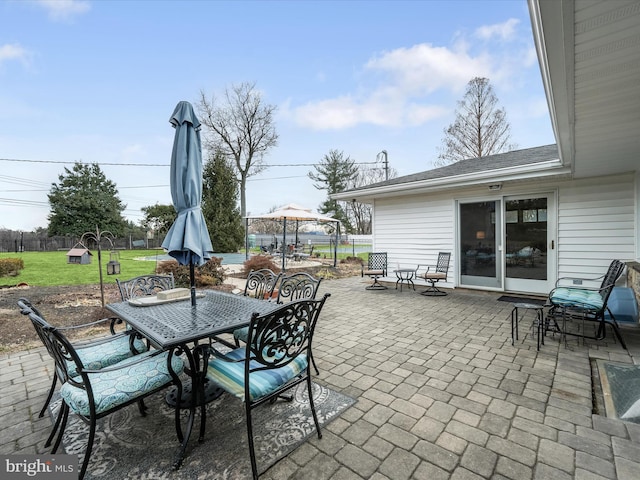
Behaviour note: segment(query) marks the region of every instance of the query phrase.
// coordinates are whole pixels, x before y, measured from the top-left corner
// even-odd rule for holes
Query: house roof
[[[563,168],[559,160],[558,149],[556,144],[524,149],[482,157],[464,160],[442,167],[396,178],[354,189],[348,190],[331,196],[338,200],[352,200],[365,201],[369,198],[385,194],[410,193],[470,185],[479,185],[551,175],[568,175],[568,170]]]
[[[73,248],[68,251],[66,255],[69,256],[81,256],[87,253],[92,256],[92,254],[88,249],[84,248]]]
[[[534,38],[556,139],[563,164],[572,168],[574,179],[638,171],[640,147],[638,136],[640,125],[640,3],[636,0],[600,1],[588,0],[528,0]]]

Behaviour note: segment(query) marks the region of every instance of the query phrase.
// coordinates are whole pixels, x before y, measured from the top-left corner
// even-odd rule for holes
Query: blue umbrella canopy
[[[177,213],[177,217],[163,241],[162,247],[182,265],[199,266],[207,262],[211,257],[212,245],[201,208],[202,194],[202,155],[200,133],[200,123],[190,103],[182,100],[177,105],[169,121],[175,129],[175,134],[171,161],[170,180],[172,201]],[[195,283],[192,267],[191,274],[192,300],[195,300]]]

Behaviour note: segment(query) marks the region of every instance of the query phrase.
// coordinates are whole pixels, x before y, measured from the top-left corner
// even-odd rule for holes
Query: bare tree
[[[264,104],[260,92],[256,90],[255,83],[243,83],[225,89],[224,99],[218,102],[213,95],[209,101],[202,90],[198,108],[200,120],[207,130],[205,134],[205,147],[212,152],[218,151],[234,160],[240,187],[241,216],[246,217],[246,179],[260,172],[266,168],[262,160],[269,149],[277,145],[278,136],[276,132],[273,117],[277,106]]]
[[[510,126],[506,118],[506,111],[502,108],[497,108],[498,100],[488,79],[486,78],[475,77],[468,84],[463,100],[458,102],[458,107],[455,120],[444,132],[443,147],[438,155],[436,166],[444,166],[464,159],[475,158],[500,153],[514,149],[516,146],[509,143],[510,137]]]

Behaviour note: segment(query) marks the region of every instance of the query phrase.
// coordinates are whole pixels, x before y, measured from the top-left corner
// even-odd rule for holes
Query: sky
[[[277,106],[274,119],[279,142],[263,159],[270,167],[247,181],[247,214],[259,215],[290,202],[316,210],[327,197],[327,191],[316,189],[308,174],[333,149],[359,163],[374,163],[386,151],[389,164],[400,177],[434,168],[446,127],[452,123],[468,82],[475,77],[488,77],[511,126],[511,142],[519,149],[555,143],[525,0],[369,1],[232,1],[0,0],[0,228],[27,231],[48,226],[48,191],[74,162],[98,163],[108,179],[116,183],[126,219],[137,223],[143,218],[141,207],[170,203],[169,170],[174,131],[168,120],[179,100],[197,104],[201,93],[218,98],[235,85],[253,82],[265,104]]]

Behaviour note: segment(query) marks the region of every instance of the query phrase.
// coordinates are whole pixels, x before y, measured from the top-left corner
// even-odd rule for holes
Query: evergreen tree
[[[310,172],[307,174],[314,182],[314,188],[321,190],[326,190],[328,195],[340,192],[346,189],[354,179],[358,172],[358,168],[354,160],[347,156],[345,159],[344,153],[336,150],[330,150],[329,154],[325,155],[318,165],[315,165],[316,173]],[[327,198],[318,209],[319,213],[330,215],[337,220],[341,220],[346,232],[351,232],[351,227],[349,219],[341,202]]]
[[[115,183],[107,179],[98,164],[89,164],[75,163],[72,169],[64,168],[64,174],[58,175],[59,183],[53,183],[48,197],[51,211],[48,217],[49,222],[48,229],[49,236],[60,235],[75,235],[80,236],[86,232],[94,232],[97,226],[101,231],[109,231],[115,236],[122,236],[127,223],[121,214],[127,206],[120,201]]]
[[[218,150],[203,167],[203,190],[202,209],[213,246],[214,252],[235,252],[244,245],[244,227],[238,206],[238,185],[232,164]]]

